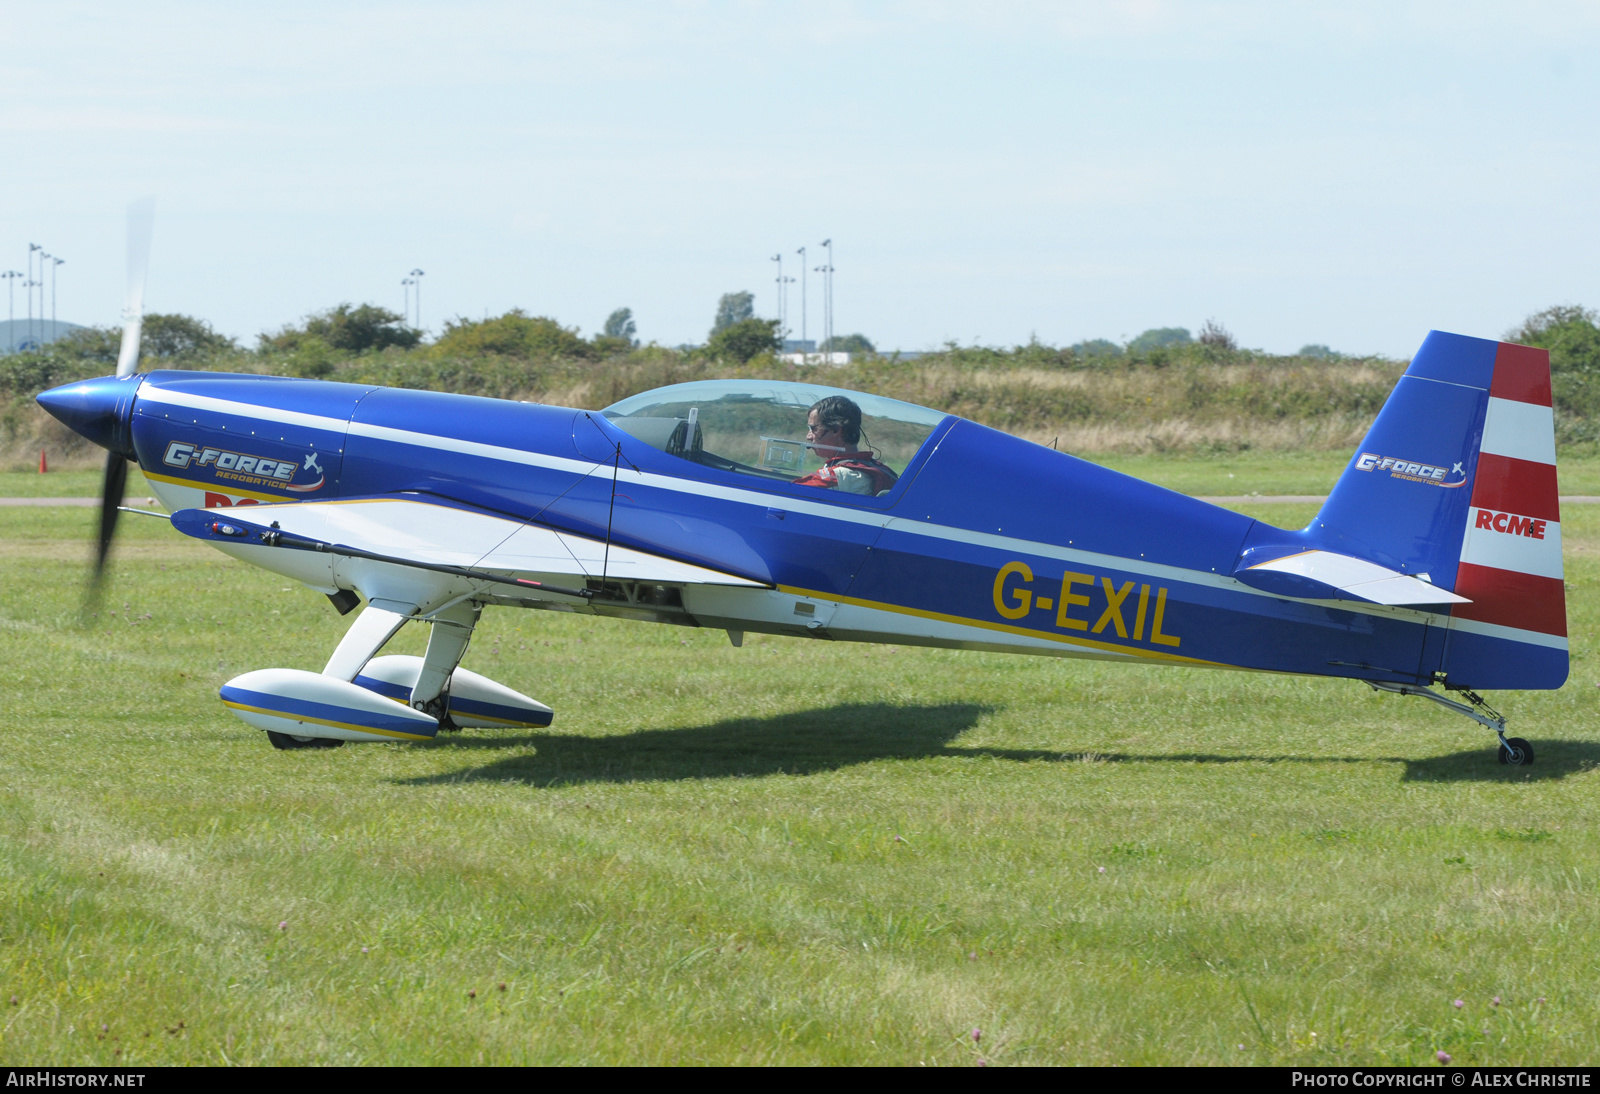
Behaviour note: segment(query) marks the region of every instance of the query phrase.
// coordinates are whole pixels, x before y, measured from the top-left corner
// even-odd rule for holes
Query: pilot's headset
[[[880,454],[871,443],[866,430],[864,419],[859,428],[858,451],[866,451],[876,460],[881,461]]]

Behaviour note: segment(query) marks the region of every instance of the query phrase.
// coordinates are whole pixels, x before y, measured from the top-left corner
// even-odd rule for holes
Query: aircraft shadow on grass
[[[543,733],[491,738],[449,735],[419,747],[469,750],[535,747],[533,755],[523,754],[464,771],[409,780],[410,785],[466,781],[517,781],[540,785],[603,782],[626,782],[812,774],[885,759],[917,759],[968,752],[948,747],[948,743],[974,726],[992,707],[962,703],[921,706],[849,704],[766,717],[735,718],[700,726],[650,730],[603,738]]]
[[[1457,752],[1425,759],[1406,761],[1405,781],[1536,782],[1550,781],[1600,768],[1600,742],[1565,739],[1534,739],[1535,764],[1527,767],[1502,766],[1494,761],[1494,742],[1490,740],[1490,747]]]
[[[813,774],[880,760],[983,757],[1020,762],[1135,764],[1209,764],[1266,763],[1403,765],[1403,781],[1544,782],[1600,767],[1600,743],[1570,740],[1536,741],[1537,763],[1530,768],[1506,767],[1495,763],[1492,745],[1430,758],[1185,753],[1141,754],[952,746],[952,742],[995,708],[966,703],[917,706],[871,703],[840,705],[773,716],[736,718],[699,726],[650,730],[609,737],[589,737],[542,732],[499,737],[443,736],[423,747],[465,752],[534,748],[482,766],[404,781],[409,786],[470,781],[522,782],[538,786]]]

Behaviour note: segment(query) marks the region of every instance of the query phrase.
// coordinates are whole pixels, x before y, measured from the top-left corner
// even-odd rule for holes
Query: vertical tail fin
[[[1449,640],[1442,648],[1440,667],[1451,683],[1475,687],[1558,687],[1567,675],[1566,619],[1548,351],[1433,331],[1414,358],[1306,535],[1324,548],[1367,559],[1429,581],[1472,601],[1452,607]]]

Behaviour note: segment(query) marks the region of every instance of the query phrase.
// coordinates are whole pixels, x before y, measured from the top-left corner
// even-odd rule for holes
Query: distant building
[[[80,325],[67,322],[36,318],[32,320],[22,319],[0,321],[0,353],[25,352],[50,343],[76,330],[85,329]]]
[[[842,366],[850,363],[851,354],[847,352],[818,353],[816,340],[784,339],[779,359],[787,363],[805,365],[817,365]]]
[[[837,367],[847,365],[852,361],[852,353],[837,351],[832,353],[802,352],[784,353],[779,355],[779,359],[788,363],[806,365],[824,365]]]

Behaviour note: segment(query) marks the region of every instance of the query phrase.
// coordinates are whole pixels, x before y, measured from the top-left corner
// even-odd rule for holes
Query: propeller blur
[[[1534,753],[1479,696],[1478,689],[1555,689],[1567,679],[1568,655],[1548,357],[1543,350],[1431,332],[1315,519],[1303,530],[1282,529],[932,409],[815,384],[756,380],[699,381],[646,392],[599,411],[277,377],[161,371],[68,384],[38,396],[48,412],[107,450],[113,465],[134,458],[184,534],[326,594],[341,613],[364,606],[322,673],[262,668],[224,686],[223,702],[281,748],[324,747],[350,740],[420,740],[463,725],[547,725],[548,707],[458,666],[482,609],[496,605],[725,629],[736,646],[746,632],[1348,678],[1382,690],[1422,696],[1476,720],[1499,736],[1501,763],[1531,763]],[[431,625],[424,658],[376,656],[407,621]]]
[[[115,377],[121,381],[135,375],[140,354],[144,294],[153,224],[154,199],[148,197],[133,201],[127,212],[127,303]],[[105,420],[92,424],[86,421],[73,427],[108,449],[101,494],[95,561],[89,588],[90,602],[98,597],[113,540],[127,478],[127,461],[135,457],[125,444],[118,445],[114,436],[123,421],[123,408],[112,405]]]

